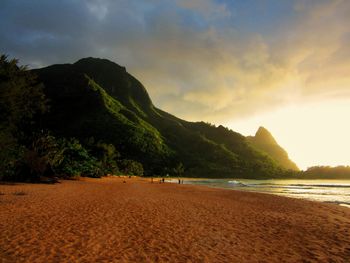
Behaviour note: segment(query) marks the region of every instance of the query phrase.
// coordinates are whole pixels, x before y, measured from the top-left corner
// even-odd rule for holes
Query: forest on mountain
[[[106,174],[128,174],[143,175],[142,165],[132,160],[121,159],[119,153],[112,144],[107,144],[100,141],[96,141],[92,138],[83,145],[74,137],[55,136],[46,126],[45,119],[50,111],[51,104],[44,91],[44,87],[35,74],[23,67],[19,67],[17,59],[9,60],[3,54],[0,58],[0,145],[0,179],[10,181],[51,181],[55,177],[68,178],[79,176],[99,177]],[[64,125],[64,119],[61,124]]]
[[[61,64],[33,70],[18,66],[18,61],[2,55],[0,59],[0,145],[2,150],[0,154],[0,179],[5,180],[38,181],[55,177],[70,178],[80,176],[98,177],[108,174],[119,174],[153,176],[176,176],[226,178],[285,178],[299,176],[298,168],[288,157],[287,153],[280,147],[267,130],[260,128],[255,137],[246,137],[225,127],[202,122],[187,122],[161,110],[154,106],[146,90],[140,82],[127,72],[125,68],[105,59],[88,58],[82,59],[73,64]]]
[[[300,178],[303,179],[350,179],[350,166],[337,166],[333,167],[329,166],[313,166],[311,167],[299,174]]]

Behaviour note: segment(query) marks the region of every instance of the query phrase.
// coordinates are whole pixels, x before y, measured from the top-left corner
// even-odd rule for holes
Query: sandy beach
[[[198,186],[154,183],[140,178],[125,179],[108,177],[101,179],[86,179],[79,181],[63,181],[59,184],[51,185],[20,184],[14,185],[0,185],[0,262],[239,262],[350,262],[350,209],[345,207],[263,194],[216,189]]]

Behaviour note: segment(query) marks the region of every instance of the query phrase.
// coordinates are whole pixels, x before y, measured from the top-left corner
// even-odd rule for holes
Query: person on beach
[[[165,181],[163,177],[162,179],[162,183],[166,182]]]
[[[179,179],[178,178],[178,183],[181,184],[181,180]]]

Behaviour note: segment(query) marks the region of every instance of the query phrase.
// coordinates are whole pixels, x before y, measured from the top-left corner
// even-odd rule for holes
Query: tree
[[[101,142],[99,142],[95,145],[93,145],[92,154],[100,160],[101,164],[101,168],[102,168],[105,174],[117,174],[119,173],[119,169],[117,163],[119,156],[120,158],[120,153],[118,152],[113,144],[109,144]]]
[[[179,177],[184,173],[184,167],[182,163],[180,162],[173,170],[174,174]]]
[[[25,147],[31,144],[33,136],[39,129],[37,118],[48,110],[47,101],[43,92],[43,85],[38,83],[35,76],[23,67],[19,67],[17,59],[8,60],[7,56],[1,54],[0,59],[0,148],[2,149],[0,155],[0,178],[14,175],[14,169],[18,160],[22,159],[25,151]]]
[[[142,176],[144,172],[144,170],[142,164],[133,160],[124,159],[119,161],[119,164],[121,171],[122,172],[128,175],[135,175]]]
[[[39,124],[36,121],[36,117],[48,111],[47,101],[43,92],[43,85],[38,82],[35,75],[34,75],[24,67],[17,66],[18,61],[15,58],[9,61],[5,55],[1,55],[0,58],[0,128],[4,130],[7,126],[11,134],[21,140],[25,139],[27,134],[35,133],[34,126]]]

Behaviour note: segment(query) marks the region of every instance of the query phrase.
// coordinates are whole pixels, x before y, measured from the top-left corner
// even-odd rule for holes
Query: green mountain
[[[296,164],[289,159],[288,154],[282,147],[278,145],[278,144],[272,135],[268,130],[263,127],[259,127],[258,131],[256,132],[255,136],[248,136],[247,138],[253,145],[255,147],[258,149],[267,153],[277,162],[283,167],[287,169],[294,170],[299,170],[299,169]]]
[[[33,70],[45,86],[44,90],[50,102],[50,111],[43,121],[44,125],[57,136],[76,137],[83,143],[93,140],[113,144],[124,158],[132,159],[141,162],[147,175],[174,174],[174,168],[184,166],[185,176],[222,178],[226,177],[255,178],[281,177],[287,171],[278,160],[269,155],[265,149],[257,147],[248,139],[240,134],[221,126],[216,126],[202,122],[189,122],[180,119],[155,107],[143,85],[122,67],[106,59],[84,58],[73,64],[54,65],[40,69]]]

